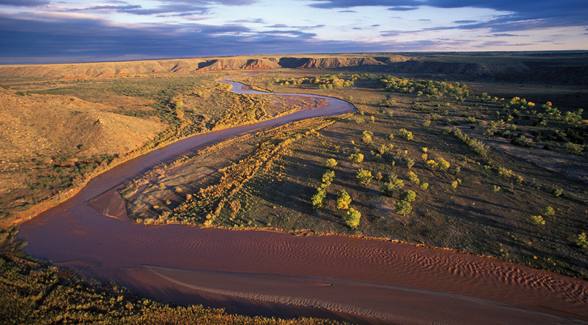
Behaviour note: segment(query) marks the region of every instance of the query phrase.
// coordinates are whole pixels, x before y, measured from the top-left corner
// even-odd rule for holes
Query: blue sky
[[[588,50],[588,0],[375,0],[371,1],[355,0],[153,0],[0,0],[0,64],[81,62],[232,55],[358,52],[456,51],[581,50]]]

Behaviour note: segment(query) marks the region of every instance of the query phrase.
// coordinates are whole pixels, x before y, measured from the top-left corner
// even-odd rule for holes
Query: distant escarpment
[[[486,78],[495,80],[516,82],[525,81],[534,81],[556,83],[587,84],[588,62],[588,53],[580,52],[534,53],[503,54],[490,53],[486,55],[462,53],[446,54],[414,53],[410,55],[389,54],[367,55],[337,54],[330,55],[286,56],[245,56],[214,58],[198,58],[186,59],[66,64],[0,66],[0,76],[11,77],[53,78],[70,79],[141,75],[169,73],[185,73],[201,71],[240,70],[267,70],[283,68],[298,69],[351,69],[376,73],[396,73],[427,77],[434,75],[456,76],[467,78]]]

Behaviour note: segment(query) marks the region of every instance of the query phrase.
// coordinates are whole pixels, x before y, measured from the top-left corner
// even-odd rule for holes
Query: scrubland
[[[274,229],[302,236],[330,234],[384,238],[495,257],[588,280],[588,159],[587,155],[588,125],[585,116],[586,90],[560,76],[551,82],[507,77],[508,71],[496,76],[455,74],[433,69],[410,72],[408,57],[397,74],[380,65],[344,67],[313,66],[309,69],[277,69],[235,79],[260,90],[329,96],[346,100],[359,110],[354,114],[301,121],[223,142],[181,159],[161,165],[127,182],[121,192],[132,220],[147,225],[173,223],[241,229]],[[85,142],[81,135],[52,153],[35,148],[4,158],[1,179],[22,179],[26,187],[2,186],[0,207],[5,224],[13,221],[33,205],[55,197],[114,164],[190,135],[263,120],[315,105],[302,98],[290,99],[273,95],[235,95],[217,80],[243,71],[214,71],[173,74],[122,76],[97,79],[65,80],[4,77],[2,96],[36,102],[41,100],[89,103],[52,115],[53,120],[99,112],[131,117],[134,124],[150,123],[161,128],[151,137],[143,135],[108,134],[122,140],[139,139],[134,145],[114,150],[102,149],[92,138]],[[37,262],[13,254],[3,258],[3,277],[19,297],[44,297],[46,290],[35,278],[20,286],[13,276],[24,277],[28,269],[40,267],[57,279],[66,272],[46,268]],[[141,300],[131,300],[127,314],[138,308],[153,308],[162,313],[190,314],[204,312],[186,308],[180,311]],[[435,59],[450,64],[460,57],[445,57]],[[521,67],[512,73],[519,77],[526,69]],[[495,66],[501,59],[494,56],[490,59]],[[42,284],[55,289],[56,281]],[[87,287],[71,284],[75,290]],[[575,73],[570,80],[581,80]]]

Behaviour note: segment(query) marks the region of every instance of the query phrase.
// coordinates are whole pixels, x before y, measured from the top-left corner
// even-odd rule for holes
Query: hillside
[[[84,101],[74,97],[54,95],[42,95],[34,94],[23,96],[9,90],[3,90],[0,94],[0,118],[2,125],[0,136],[3,140],[3,144],[0,148],[0,155],[5,159],[12,160],[36,156],[41,157],[53,155],[62,152],[74,152],[83,151],[83,155],[90,156],[104,154],[119,154],[138,148],[165,129],[165,125],[157,121],[144,119],[112,113],[115,108],[106,105]],[[80,150],[83,146],[87,150]]]
[[[526,81],[565,84],[584,84],[588,83],[584,77],[588,71],[588,53],[579,51],[571,52],[473,53],[397,53],[314,55],[254,56],[214,58],[202,58],[121,62],[109,62],[70,64],[0,66],[0,77],[37,78],[55,78],[70,79],[99,78],[117,76],[131,76],[204,71],[239,70],[266,70],[286,68],[293,69],[308,69],[367,68],[382,72],[421,75],[438,75],[470,78],[485,78],[499,81],[518,82]]]

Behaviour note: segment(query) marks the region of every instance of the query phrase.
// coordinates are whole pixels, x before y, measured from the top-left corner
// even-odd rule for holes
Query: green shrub
[[[350,204],[352,200],[348,193],[344,190],[341,190],[338,195],[337,202],[337,209],[342,209],[346,210],[349,208],[349,204]]]
[[[417,184],[417,186],[420,182],[417,174],[411,171],[407,175],[410,181]]]
[[[388,182],[383,183],[380,189],[385,195],[390,196],[391,196],[396,192],[404,187],[404,183],[402,180],[394,179],[393,179]]]
[[[531,223],[535,225],[545,225],[545,221],[542,216],[538,215],[534,216],[531,216],[530,219]]]
[[[411,213],[412,209],[412,208],[409,202],[403,200],[399,200],[395,205],[395,210],[397,214],[399,214],[406,215]]]
[[[363,131],[362,136],[362,141],[367,144],[370,144],[372,142],[373,132],[367,131]]]
[[[399,135],[404,139],[408,141],[413,140],[414,138],[412,132],[409,131],[403,128],[399,130]]]
[[[351,154],[348,159],[349,159],[350,162],[354,164],[358,164],[362,162],[364,159],[364,155],[360,153],[355,153],[357,154]]]
[[[496,193],[500,191],[501,187],[496,185],[493,186],[493,191]]]
[[[373,177],[378,181],[380,181],[383,177],[382,173],[380,172],[379,172]]]
[[[429,186],[429,184],[425,182],[423,182],[422,184],[421,182],[420,188],[424,190],[426,190]]]
[[[551,206],[547,206],[545,211],[544,214],[544,215],[548,216],[552,216],[555,215],[555,211]]]
[[[426,164],[428,167],[434,170],[442,171],[446,171],[448,170],[450,166],[449,162],[448,162],[442,158],[437,158],[434,160],[428,160]]]
[[[320,187],[317,189],[317,193],[311,198],[312,204],[314,209],[318,209],[323,207],[323,202],[326,197],[326,191],[324,188]]]
[[[557,189],[557,187],[554,191],[554,195],[557,197],[561,196],[563,194],[563,190],[561,189]]]
[[[322,177],[322,182],[326,184],[327,186],[331,184],[335,177],[335,175],[334,171],[327,171]]]
[[[361,216],[360,212],[352,208],[350,208],[347,212],[345,218],[346,225],[353,229],[356,229],[359,225]]]
[[[337,161],[335,159],[331,158],[329,159],[327,159],[326,163],[326,167],[331,168],[335,168],[333,167],[337,166]]]
[[[567,142],[565,145],[566,150],[568,153],[577,155],[582,153],[581,152],[585,149],[585,146],[583,145],[575,144],[571,142]]]
[[[411,202],[415,201],[416,197],[416,193],[414,191],[410,190],[406,191],[405,191],[402,196],[403,200],[408,201],[406,202]]]
[[[407,168],[409,169],[413,167],[415,163],[415,161],[409,158],[408,160],[407,158]]]
[[[582,234],[578,234],[578,235],[575,242],[577,246],[578,246],[581,248],[588,248],[588,237],[586,233],[580,233]]]
[[[370,171],[362,169],[359,169],[356,175],[356,177],[359,181],[362,186],[367,186],[370,182],[372,178],[372,175]]]
[[[451,185],[455,190],[458,186],[458,181],[453,181],[451,184]]]

